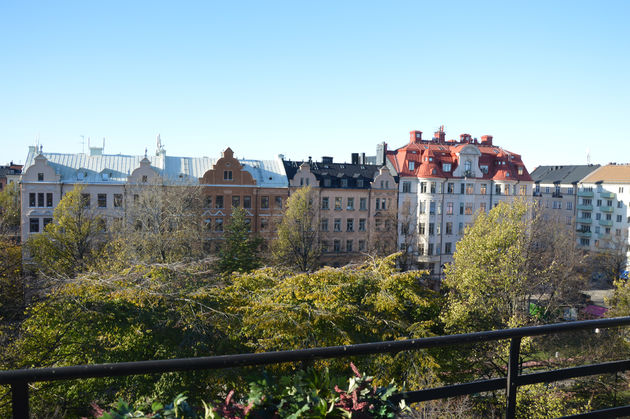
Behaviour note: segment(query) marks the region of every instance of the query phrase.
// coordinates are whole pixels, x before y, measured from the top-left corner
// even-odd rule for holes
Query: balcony
[[[614,208],[611,206],[602,206],[598,208],[600,211],[606,213],[610,213],[614,212]]]
[[[599,194],[600,197],[604,199],[614,199],[616,195],[615,193],[607,191],[600,191]]]
[[[575,221],[579,224],[590,224],[592,223],[592,219],[590,218],[579,218]]]
[[[579,229],[577,230],[576,231],[577,235],[581,237],[590,238],[592,234],[591,231],[587,231]]]
[[[591,190],[578,190],[578,191],[577,195],[580,197],[593,197],[594,195],[593,191]]]
[[[612,227],[613,223],[612,220],[599,220],[599,224],[602,226],[608,227]]]
[[[630,360],[621,360],[543,371],[527,371],[523,364],[519,365],[521,354],[521,342],[524,337],[541,336],[570,332],[629,326],[630,317],[621,317],[593,320],[577,321],[526,327],[414,339],[284,351],[189,358],[60,367],[0,371],[0,385],[10,385],[12,394],[11,401],[13,418],[29,418],[29,383],[147,374],[159,374],[178,371],[214,370],[248,366],[268,365],[292,362],[311,362],[318,359],[329,359],[378,354],[396,354],[403,351],[425,350],[431,348],[469,345],[473,343],[492,342],[510,339],[510,347],[504,376],[495,378],[395,394],[391,400],[395,403],[403,399],[409,404],[494,391],[505,391],[505,419],[513,419],[516,415],[516,403],[519,387],[533,384],[554,382],[589,376],[626,371],[630,369]],[[630,414],[630,406],[610,407],[604,411],[590,412],[579,417],[620,417]]]
[[[593,209],[593,205],[591,204],[586,205],[584,204],[578,204],[577,207],[578,210],[588,211],[592,211]]]

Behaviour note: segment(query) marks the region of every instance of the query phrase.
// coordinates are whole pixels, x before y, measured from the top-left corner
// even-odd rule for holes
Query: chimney
[[[351,156],[351,164],[356,165],[360,164],[359,163],[359,153],[352,153]]]
[[[365,153],[361,153],[360,162],[360,164],[366,164],[366,157]]]
[[[376,165],[381,166],[385,165],[385,162],[387,150],[387,143],[383,142],[378,144],[377,143],[376,156]]]
[[[491,135],[485,135],[483,136],[482,137],[481,144],[491,146],[493,145],[493,136]]]
[[[325,156],[323,156],[322,159],[322,163],[327,164],[332,164],[333,162],[333,157]]]
[[[421,141],[422,139],[422,131],[415,130],[410,132],[410,144]]]

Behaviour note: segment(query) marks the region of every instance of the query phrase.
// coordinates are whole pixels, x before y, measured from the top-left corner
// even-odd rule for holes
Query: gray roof
[[[600,167],[600,165],[566,165],[562,166],[539,166],[530,174],[535,183],[550,184],[558,183],[563,184],[576,184],[589,174]]]
[[[82,153],[75,154],[63,153],[40,153],[47,159],[49,164],[61,178],[62,181],[69,182],[80,181],[90,183],[111,182],[126,182],[129,175],[136,169],[140,167],[140,161],[146,156],[119,155],[90,155]],[[163,155],[148,155],[151,166],[163,178],[180,182],[184,181],[197,184],[204,173],[212,168],[218,159],[205,157],[179,157]],[[239,161],[256,181],[257,186],[274,188],[288,187],[288,180],[281,160],[254,160],[244,159]],[[35,157],[40,154],[30,149],[23,169],[24,173],[35,161]],[[79,179],[78,174],[80,170],[84,175],[83,179]],[[102,173],[107,173],[107,180],[104,180]]]

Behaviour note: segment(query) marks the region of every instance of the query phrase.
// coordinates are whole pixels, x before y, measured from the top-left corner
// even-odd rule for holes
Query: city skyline
[[[0,97],[0,140],[3,150],[1,164],[25,161],[29,146],[39,141],[47,152],[80,152],[90,137],[93,146],[100,146],[106,137],[105,153],[142,155],[146,147],[152,155],[158,133],[169,156],[216,156],[229,145],[239,158],[271,159],[279,153],[296,160],[332,155],[336,161],[349,161],[351,152],[374,154],[377,143],[386,141],[391,149],[406,145],[410,130],[423,130],[426,139],[443,124],[449,140],[465,132],[477,138],[491,134],[503,148],[521,155],[528,171],[545,164],[586,164],[589,149],[592,163],[630,162],[630,140],[624,126],[630,89],[627,80],[629,30],[624,20],[630,10],[628,3],[544,2],[510,5],[499,2],[431,4],[398,2],[386,6],[376,3],[240,3],[236,4],[190,3],[177,6],[160,3],[55,4],[6,2],[0,6],[0,34],[5,65],[0,67],[3,87]]]

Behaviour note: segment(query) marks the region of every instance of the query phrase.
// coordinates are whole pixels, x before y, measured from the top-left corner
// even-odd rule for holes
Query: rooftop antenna
[[[81,139],[82,151],[83,155],[85,151],[84,152],[85,141],[85,137],[84,135],[80,135]]]
[[[104,153],[105,143],[105,137],[103,137],[102,150]]]
[[[591,157],[590,150],[588,147],[586,151],[587,164],[590,165],[591,163]]]

